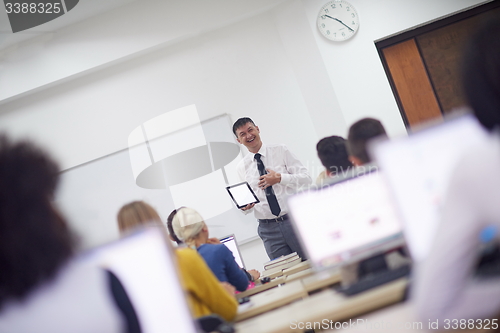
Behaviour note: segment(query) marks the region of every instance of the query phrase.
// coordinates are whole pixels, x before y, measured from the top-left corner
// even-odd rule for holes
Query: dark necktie
[[[279,214],[281,210],[276,197],[272,188],[272,186],[268,186],[270,187],[265,188],[266,197],[270,207],[271,212],[276,216],[279,216]],[[258,153],[254,155],[255,161],[256,159],[258,169],[260,176],[267,174],[267,172],[263,163],[261,159],[261,154]]]

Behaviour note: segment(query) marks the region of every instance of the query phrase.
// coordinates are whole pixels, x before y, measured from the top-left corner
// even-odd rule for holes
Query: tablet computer
[[[239,209],[243,208],[249,204],[256,203],[260,202],[248,183],[249,182],[243,182],[241,183],[226,187],[229,194],[236,205]]]

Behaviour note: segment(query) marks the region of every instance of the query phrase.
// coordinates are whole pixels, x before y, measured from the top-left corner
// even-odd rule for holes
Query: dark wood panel
[[[383,49],[383,54],[402,106],[407,120],[410,126],[434,119],[442,118],[441,111],[415,41],[414,38]]]
[[[462,91],[460,65],[463,48],[468,39],[471,35],[478,27],[482,21],[494,17],[500,20],[500,8],[496,8],[485,13],[482,13],[424,34],[420,35],[416,37],[417,43],[435,92],[443,112],[448,113],[453,109],[466,104],[464,96]]]

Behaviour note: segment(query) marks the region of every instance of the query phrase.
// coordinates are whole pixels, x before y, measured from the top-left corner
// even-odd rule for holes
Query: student
[[[367,150],[367,143],[374,138],[382,136],[387,136],[385,129],[380,121],[372,118],[364,118],[351,125],[348,134],[348,142],[349,160],[356,166],[361,166],[370,163],[371,159]]]
[[[169,236],[171,240],[175,242],[177,246],[181,246],[186,245],[178,238],[173,229],[173,224],[172,226],[173,219],[179,209],[183,208],[185,207],[182,207],[176,210],[174,209],[169,215],[167,219],[167,228],[169,232]],[[246,269],[242,268],[241,268],[246,275],[248,280],[252,282],[256,280],[260,277],[260,273],[259,272],[255,270],[251,270],[247,271]],[[206,243],[209,244],[221,244],[220,240],[216,238],[208,238]],[[253,286],[255,285],[251,283],[250,283],[249,288],[251,284]]]
[[[126,325],[124,319],[116,306],[110,290],[111,276],[101,269],[89,264],[73,259],[75,248],[74,239],[64,219],[57,210],[53,202],[55,189],[58,182],[59,169],[53,160],[31,143],[25,142],[13,143],[4,136],[0,136],[0,332],[74,333],[103,332],[101,333],[136,332]]]
[[[220,283],[197,252],[189,248],[178,248],[175,252],[181,277],[181,282],[188,294],[188,302],[195,317],[200,317],[214,313],[219,315],[228,321],[233,320],[236,314],[238,304],[234,296],[234,288],[226,283]],[[151,226],[163,228],[159,215],[151,206],[142,201],[135,201],[123,206],[118,213],[117,219],[121,233],[125,233],[135,228],[142,226]]]
[[[428,257],[419,271],[413,291],[417,311],[421,318],[434,320],[439,319],[440,323],[446,325],[445,320],[464,319],[469,323],[476,318],[471,328],[479,328],[480,323],[486,324],[486,320],[490,321],[489,327],[494,328],[491,321],[500,313],[500,277],[479,280],[474,278],[474,271],[479,259],[479,250],[482,246],[480,236],[484,230],[496,230],[493,241],[498,242],[500,227],[500,138],[499,134],[500,120],[500,21],[496,20],[485,25],[473,35],[466,49],[463,61],[463,77],[464,91],[468,102],[478,120],[484,127],[492,132],[487,144],[473,149],[463,158],[452,175],[435,240]]]
[[[343,174],[350,169],[353,165],[349,159],[345,139],[339,136],[330,136],[322,139],[318,142],[316,147],[318,156],[322,163],[325,169],[318,177],[316,181],[317,186],[328,182],[328,179]]]
[[[185,207],[178,210],[173,219],[172,224],[174,232],[180,240],[190,247],[195,248],[205,260],[212,271],[220,281],[229,283],[235,287],[238,291],[245,291],[249,284],[249,280],[244,271],[242,271],[236,262],[232,253],[224,244],[212,244],[208,243],[209,237],[208,228],[200,215],[195,210]],[[248,272],[256,279],[260,278],[260,274],[254,270]]]
[[[264,244],[268,257],[272,259],[295,252],[304,260],[306,258],[289,220],[286,208],[286,196],[302,187],[310,185],[312,181],[307,170],[299,160],[290,151],[284,144],[264,145],[260,138],[260,130],[250,118],[240,118],[233,125],[233,132],[238,142],[246,147],[249,152],[240,162],[237,167],[238,174],[241,181],[247,181],[259,199],[261,203],[248,205],[241,209],[246,212],[253,209],[259,223],[258,233]]]

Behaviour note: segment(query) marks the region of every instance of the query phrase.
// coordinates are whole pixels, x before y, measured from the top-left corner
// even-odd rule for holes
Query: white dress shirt
[[[286,197],[291,194],[302,188],[306,188],[310,185],[312,181],[308,171],[295,155],[290,152],[286,146],[282,144],[268,145],[263,144],[258,153],[262,155],[261,159],[266,169],[270,169],[281,174],[281,182],[272,186],[274,192],[277,198],[281,211],[279,216],[287,215],[286,204]],[[242,181],[247,181],[257,196],[260,202],[253,207],[256,219],[272,219],[277,217],[271,211],[266,196],[265,190],[258,187],[258,184],[260,176],[255,158],[255,154],[249,152],[237,166],[238,175]]]
[[[413,294],[417,310],[422,320],[438,319],[441,325],[445,319],[468,319],[486,318],[493,319],[500,312],[500,277],[481,280],[474,279],[473,272],[478,259],[480,244],[480,233],[485,227],[494,226],[500,231],[500,137],[492,137],[488,143],[471,151],[459,164],[451,179],[442,213],[442,217],[431,252],[418,270],[413,290]]]

